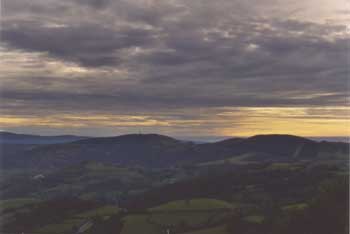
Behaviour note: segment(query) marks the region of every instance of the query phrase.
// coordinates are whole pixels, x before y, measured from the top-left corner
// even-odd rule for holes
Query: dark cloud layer
[[[300,11],[285,11],[291,3],[287,0],[284,6],[278,5],[272,9],[266,6],[278,3],[272,0],[260,1],[251,0],[247,2],[220,0],[215,3],[211,1],[193,1],[171,0],[167,1],[135,0],[104,0],[44,1],[4,0],[1,34],[2,48],[10,56],[12,52],[26,57],[21,64],[22,68],[32,69],[21,72],[6,68],[7,73],[2,74],[4,85],[1,91],[3,113],[10,114],[44,111],[50,112],[54,109],[59,112],[99,110],[116,114],[126,110],[136,113],[149,110],[160,114],[168,109],[187,108],[205,108],[282,106],[286,107],[301,106],[344,106],[347,102],[349,63],[348,52],[350,40],[343,21],[309,20],[292,16]],[[47,60],[51,68],[44,71],[41,65]],[[11,106],[6,102],[17,102]],[[338,15],[345,15],[338,10]]]
[[[119,64],[120,60],[115,54],[120,49],[136,46],[142,46],[150,44],[152,40],[152,34],[149,30],[126,28],[120,28],[117,32],[102,25],[81,25],[64,27],[50,28],[26,22],[14,22],[2,31],[2,36],[3,40],[13,47],[33,51],[47,52],[52,55],[62,59],[80,63],[84,66],[110,66]]]

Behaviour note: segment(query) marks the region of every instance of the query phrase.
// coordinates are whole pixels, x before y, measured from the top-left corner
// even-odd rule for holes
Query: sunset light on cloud
[[[68,134],[106,136],[140,132],[151,132],[176,136],[249,136],[257,134],[284,133],[305,136],[350,136],[349,119],[350,110],[348,106],[349,76],[349,50],[350,36],[347,26],[350,22],[349,2],[345,0],[300,1],[284,0],[215,1],[203,0],[147,0],[68,0],[57,1],[49,0],[3,0],[1,8],[0,77],[1,86],[0,125],[1,130],[49,135]]]

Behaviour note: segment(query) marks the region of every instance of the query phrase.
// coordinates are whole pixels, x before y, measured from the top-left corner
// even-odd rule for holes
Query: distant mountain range
[[[0,131],[0,144],[45,144],[66,143],[71,142],[79,140],[91,138],[93,139],[98,138],[102,139],[111,138],[116,138],[114,137],[91,137],[71,135],[44,136],[40,135],[26,134],[21,134],[3,131]],[[200,143],[210,143],[222,141],[230,137],[216,136],[207,136],[199,137],[194,136],[192,137],[179,137],[175,139],[177,139],[189,142]],[[350,137],[310,137],[306,138],[314,141],[341,142],[349,142]]]
[[[133,134],[114,137],[84,138],[86,137],[66,136],[48,137],[28,135],[21,135],[9,133],[1,133],[2,153],[3,166],[50,168],[59,168],[86,161],[94,161],[131,166],[143,166],[152,168],[173,166],[180,165],[191,165],[206,162],[238,158],[244,156],[244,160],[279,161],[306,159],[315,159],[321,155],[346,155],[349,151],[349,146],[347,143],[319,142],[297,136],[287,135],[259,135],[247,138],[233,138],[212,143],[205,143],[199,144],[179,140],[166,136],[154,134]],[[15,150],[12,145],[15,141],[18,145],[23,144],[21,148],[16,144]]]
[[[24,134],[19,134],[8,132],[0,132],[0,144],[48,144],[63,143],[75,141],[77,140],[86,139],[87,137],[76,136],[70,135],[50,136],[43,136]]]

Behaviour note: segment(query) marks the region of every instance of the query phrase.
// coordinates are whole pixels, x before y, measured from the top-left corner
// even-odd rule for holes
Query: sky
[[[348,98],[349,82],[350,5],[350,0],[190,0],[1,0],[0,78],[0,130],[47,135],[70,134],[93,136],[106,136],[133,133],[155,133],[186,137],[195,136],[246,136],[275,133],[308,136],[349,136],[350,131]]]

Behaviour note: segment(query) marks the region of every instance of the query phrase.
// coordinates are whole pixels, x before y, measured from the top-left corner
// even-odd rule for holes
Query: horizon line
[[[265,133],[259,134],[259,133],[247,136],[233,135],[177,135],[165,134],[154,132],[137,132],[121,134],[109,135],[88,135],[72,134],[68,133],[68,134],[63,133],[51,134],[41,134],[21,132],[16,131],[0,130],[0,133],[10,133],[20,135],[28,135],[46,137],[53,137],[68,136],[83,137],[92,138],[115,137],[127,135],[143,135],[154,134],[166,136],[174,138],[181,140],[206,140],[204,139],[211,140],[223,140],[233,138],[248,138],[260,135],[288,135],[301,137],[311,139],[327,139],[325,138],[334,139],[341,139],[341,138],[345,139],[350,138],[350,136],[340,136],[342,135],[334,136],[321,135],[317,136],[306,136],[294,134],[286,133]]]

